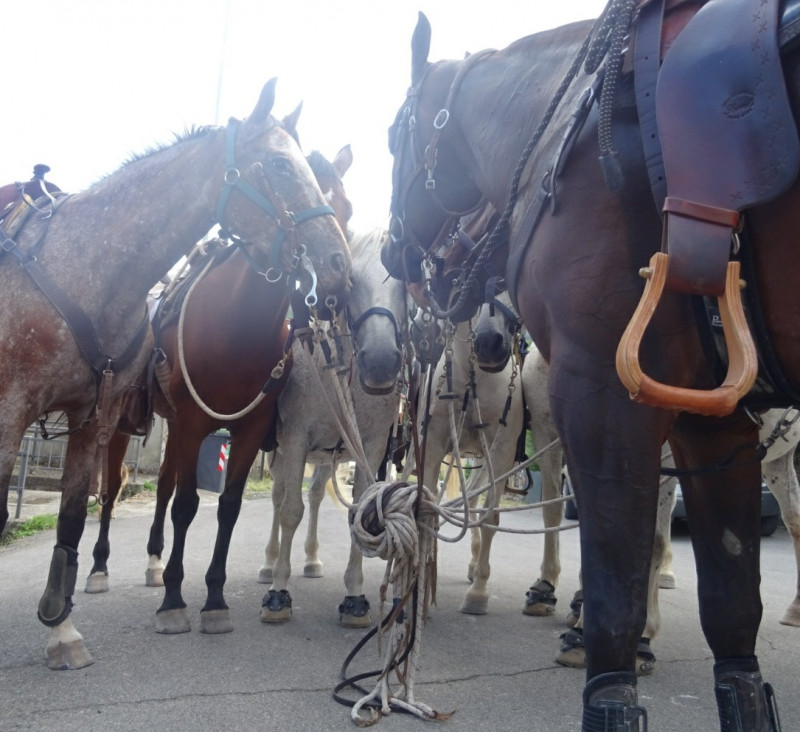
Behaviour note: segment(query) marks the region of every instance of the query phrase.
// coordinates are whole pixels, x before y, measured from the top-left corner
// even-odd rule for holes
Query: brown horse
[[[148,290],[186,251],[218,222],[240,245],[261,267],[269,260],[274,282],[260,312],[248,313],[251,320],[269,319],[282,323],[281,306],[300,272],[305,283],[316,270],[319,297],[344,297],[349,283],[350,261],[346,243],[292,134],[297,114],[281,123],[271,115],[276,80],[267,83],[251,115],[244,121],[231,120],[225,128],[202,128],[172,144],[138,157],[84,192],[62,199],[54,214],[43,219],[33,214],[12,239],[3,238],[3,289],[7,300],[0,314],[0,525],[5,526],[7,493],[16,454],[26,426],[51,409],[67,412],[70,435],[61,485],[62,499],[55,547],[46,588],[39,609],[39,618],[52,629],[48,653],[50,668],[78,668],[93,661],[70,618],[77,568],[78,546],[86,518],[86,496],[95,484],[98,434],[117,424],[120,394],[142,369],[150,351],[145,301]],[[187,324],[187,334],[233,347],[228,341],[236,337],[224,327],[211,331],[207,325],[224,302],[210,304],[208,319],[192,318]],[[229,297],[258,275],[240,273],[240,277],[223,285]]]
[[[714,681],[722,730],[776,730],[778,725],[771,688],[763,682],[755,653],[762,608],[759,593],[760,469],[758,427],[735,398],[714,417],[690,412],[685,400],[649,406],[632,399],[617,373],[617,347],[644,293],[639,271],[661,247],[664,220],[645,163],[644,146],[674,127],[676,109],[698,126],[682,139],[694,141],[713,109],[701,105],[717,93],[712,86],[678,106],[658,102],[658,132],[641,135],[648,108],[635,106],[635,85],[621,51],[631,22],[624,12],[634,5],[612,1],[601,23],[579,22],[524,38],[502,50],[429,64],[430,26],[422,16],[412,39],[412,86],[389,134],[394,159],[391,242],[383,262],[396,277],[417,277],[441,231],[485,198],[504,213],[492,247],[509,255],[508,279],[524,322],[550,367],[549,398],[581,510],[587,676],[583,699],[583,730],[640,730],[647,713],[637,702],[635,650],[645,624],[647,585],[657,507],[661,444],[669,438],[681,477],[697,567],[701,624],[715,659]],[[728,146],[705,165],[701,156],[716,138],[714,128],[693,155],[693,176],[762,151],[755,142],[786,131],[775,151],[785,155],[783,169],[767,164],[735,253],[754,265],[746,271],[748,304],[772,352],[767,366],[783,389],[770,403],[796,403],[800,379],[794,240],[800,219],[796,129],[791,123],[750,133],[739,147]],[[717,397],[717,374],[705,316],[695,317],[704,290],[671,286],[665,288],[641,343],[642,368],[668,397]],[[718,28],[727,28],[723,46],[733,46],[732,18],[742,18],[744,38],[754,15],[773,34],[744,44],[776,56],[777,2],[736,10],[736,3],[711,1],[686,23],[663,25],[679,35],[666,52],[664,66],[718,38]],[[770,102],[784,98],[781,65],[741,85],[722,109],[730,119],[744,119],[768,90]],[[584,51],[603,36],[615,41],[607,59],[598,115],[597,53],[588,77],[578,75]],[[800,66],[795,45],[781,50],[790,108],[798,113]],[[691,209],[701,220],[733,206],[730,201]],[[713,180],[725,184],[739,182],[740,172],[727,169]],[[735,299],[736,280],[710,293]],[[688,227],[676,212],[666,218],[678,233]],[[726,227],[738,217],[728,214],[713,226]],[[685,184],[685,178],[666,176],[667,186]],[[701,3],[682,3],[680,11],[695,11]],[[727,231],[723,261],[726,266],[731,231]],[[706,82],[709,76],[699,69],[692,80]],[[733,6],[734,16],[717,16]],[[784,25],[782,43],[792,37]]]
[[[165,601],[157,615],[156,629],[164,634],[190,630],[180,595],[180,582],[170,584],[169,569],[165,572],[161,557],[164,546],[164,525],[168,503],[178,487],[173,516],[176,536],[169,564],[182,575],[182,550],[185,534],[197,505],[196,467],[201,441],[218,427],[227,426],[232,436],[224,493],[220,498],[218,543],[206,578],[210,595],[201,615],[202,631],[213,633],[233,630],[223,595],[227,547],[239,511],[248,473],[268,434],[274,429],[277,398],[286,379],[277,380],[255,407],[247,409],[261,392],[282,356],[287,337],[286,322],[289,293],[284,287],[271,282],[255,269],[253,260],[222,250],[219,263],[200,279],[185,303],[187,328],[194,320],[195,328],[180,335],[177,314],[157,328],[157,346],[163,350],[171,367],[169,393],[174,409],[151,383],[157,412],[168,420],[169,428],[164,459],[159,472],[156,507],[147,547],[149,558],[145,582],[150,586],[166,586]],[[100,532],[93,551],[94,563],[86,585],[87,593],[108,591],[109,533],[112,507],[119,488],[119,471],[130,436],[117,430],[110,444],[114,451],[109,461],[109,498],[102,510]],[[341,180],[353,161],[348,145],[331,162],[315,150],[306,159],[341,230],[346,232],[352,209]],[[183,339],[183,357],[197,400],[189,391],[179,362],[178,337]],[[231,335],[213,342],[202,336],[208,327]],[[243,413],[232,420],[208,414],[214,410]],[[188,276],[183,286],[184,293],[192,281]],[[288,360],[284,369],[287,375],[292,363]],[[148,383],[145,373],[138,381]]]

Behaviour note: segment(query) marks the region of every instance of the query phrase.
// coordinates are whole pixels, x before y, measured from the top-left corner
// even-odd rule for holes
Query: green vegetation
[[[29,519],[22,523],[7,530],[3,535],[0,541],[0,545],[7,545],[21,538],[33,535],[42,531],[54,529],[56,527],[58,518],[56,514],[45,514]]]
[[[252,478],[247,481],[245,493],[245,497],[262,496],[269,494],[271,492],[273,483],[271,476],[267,474],[260,480],[252,479]]]
[[[155,492],[157,491],[157,487],[154,483],[150,481],[146,481],[143,485],[143,490],[146,491],[151,492]]]

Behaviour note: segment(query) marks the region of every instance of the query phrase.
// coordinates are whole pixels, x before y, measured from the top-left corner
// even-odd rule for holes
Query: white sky
[[[7,3],[3,15],[0,133],[0,184],[31,178],[34,163],[44,162],[53,168],[48,178],[67,191],[77,192],[118,167],[133,153],[140,152],[194,125],[223,123],[231,116],[241,118],[250,114],[263,84],[273,76],[279,77],[274,112],[280,118],[304,102],[298,128],[304,150],[317,149],[331,159],[344,144],[351,144],[355,160],[344,181],[354,206],[353,229],[387,225],[392,162],[387,149],[387,130],[404,98],[410,79],[410,39],[421,9],[433,25],[430,60],[463,57],[464,52],[503,46],[529,33],[600,14],[605,0],[190,0],[40,0],[35,3]]]

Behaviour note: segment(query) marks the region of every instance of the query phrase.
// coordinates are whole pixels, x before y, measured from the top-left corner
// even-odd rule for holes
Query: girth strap
[[[14,241],[3,234],[0,244],[5,251],[14,255],[35,283],[68,325],[82,354],[90,366],[98,381],[106,369],[121,370],[131,362],[138,353],[144,340],[149,322],[146,310],[138,330],[124,351],[117,357],[107,356],[101,349],[95,329],[88,315],[75,303],[38,263],[36,259],[30,257],[19,248]]]

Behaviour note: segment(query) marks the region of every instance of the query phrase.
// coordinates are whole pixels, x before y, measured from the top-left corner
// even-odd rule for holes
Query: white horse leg
[[[525,397],[531,416],[531,435],[534,446],[538,451],[558,438],[550,408],[548,390],[549,367],[537,350],[531,349],[523,365],[521,376]],[[555,594],[561,570],[560,559],[560,532],[552,531],[544,534],[544,544],[539,576],[527,592],[523,611],[526,615],[542,617],[554,614],[557,600]],[[561,491],[561,475],[562,451],[559,444],[542,455],[538,461],[542,483],[542,501],[559,498]],[[554,528],[561,525],[564,515],[564,503],[542,506],[542,515],[545,528]]]
[[[473,558],[471,584],[465,595],[459,611],[466,614],[481,615],[487,613],[489,597],[487,586],[490,573],[490,556],[491,544],[496,531],[486,527],[497,526],[499,522],[499,514],[493,510],[498,504],[503,488],[498,485],[496,500],[490,503],[488,495],[484,503],[484,509],[492,511],[484,519],[480,529],[473,529],[471,543]],[[480,470],[478,477],[479,482],[469,479],[468,490],[488,482],[488,473],[484,470]],[[504,472],[507,468],[500,469],[497,465],[496,470],[497,474]]]
[[[265,549],[265,558],[264,563],[259,570],[258,582],[262,584],[272,584],[273,580],[273,569],[278,557],[280,540],[280,508],[285,491],[284,480],[277,480],[273,474],[273,486],[271,494],[273,509],[271,527],[267,543]]]
[[[307,533],[304,547],[306,556],[304,568],[304,577],[319,578],[323,576],[322,563],[319,557],[318,522],[321,503],[324,497],[327,483],[331,476],[332,472],[329,466],[318,465],[315,469],[309,486],[308,495],[309,519]]]
[[[361,628],[368,627],[371,623],[370,607],[363,590],[364,579],[363,570],[363,556],[351,540],[347,566],[344,573],[345,597],[343,601],[339,606],[339,625],[348,628]],[[367,488],[367,477],[360,466],[356,463],[353,491],[353,504],[357,503]]]
[[[305,455],[287,453],[276,456],[273,466],[273,473],[275,484],[282,483],[284,487],[281,502],[278,509],[280,537],[278,557],[273,567],[273,582],[262,604],[261,621],[268,623],[278,623],[288,621],[292,616],[291,599],[288,589],[288,582],[291,575],[291,551],[293,539],[304,513],[304,506],[302,496],[302,485]]]
[[[93,663],[93,659],[86,647],[82,636],[73,625],[71,618],[67,617],[63,622],[52,628],[46,648],[46,652],[49,668],[55,670],[66,670],[82,668]]]
[[[790,450],[778,458],[769,462],[763,462],[762,469],[764,480],[778,502],[783,520],[793,540],[797,571],[797,583],[795,597],[780,620],[781,624],[800,627],[800,489],[793,463],[794,450]]]

